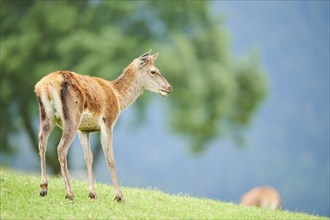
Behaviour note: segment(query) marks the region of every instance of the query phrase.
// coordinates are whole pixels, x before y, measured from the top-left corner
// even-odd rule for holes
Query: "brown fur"
[[[121,94],[123,94],[127,91],[129,87],[131,87],[132,80],[134,77],[134,72],[133,63],[131,63],[124,71],[125,74],[121,75],[118,79],[116,79],[113,83],[114,88]]]
[[[41,95],[41,88],[47,88],[47,96],[51,101],[53,98],[50,94],[50,88],[54,87],[58,87],[63,105],[63,112],[65,119],[70,108],[79,109],[79,113],[85,110],[92,112],[97,115],[106,110],[105,116],[110,117],[114,122],[119,112],[117,98],[110,82],[100,78],[77,74],[69,71],[57,71],[51,73],[38,82],[34,90],[39,98]],[[118,83],[118,85],[127,83],[127,79],[126,79]],[[123,94],[127,88],[123,88],[118,91]],[[42,106],[41,113],[43,118],[45,114]]]

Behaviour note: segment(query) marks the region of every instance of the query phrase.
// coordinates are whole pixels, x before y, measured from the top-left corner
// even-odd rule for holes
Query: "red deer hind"
[[[96,198],[92,169],[93,157],[89,142],[89,133],[95,131],[100,131],[103,150],[105,154],[114,187],[115,200],[119,202],[124,201],[115,170],[115,163],[112,142],[113,128],[121,111],[125,109],[137,99],[145,89],[165,96],[173,90],[171,86],[156,67],[154,62],[159,53],[150,56],[150,51],[133,60],[124,70],[122,74],[114,81],[109,81],[99,78],[85,75],[81,75],[70,71],[58,71],[50,73],[39,81],[35,86],[35,91],[39,104],[40,116],[39,149],[41,160],[41,185],[40,196],[47,195],[48,184],[46,174],[46,164],[45,157],[48,138],[55,125],[59,126],[63,131],[61,139],[58,146],[58,157],[66,189],[66,198],[73,199],[74,195],[71,188],[70,180],[67,162],[67,156],[69,148],[77,131],[83,149],[87,170],[89,182],[89,197],[93,199]]]
[[[241,198],[241,204],[247,206],[253,206],[265,208],[268,208],[272,210],[280,209],[281,207],[280,195],[277,190],[272,187],[266,186],[261,186],[259,187],[253,188],[253,189],[244,194]]]

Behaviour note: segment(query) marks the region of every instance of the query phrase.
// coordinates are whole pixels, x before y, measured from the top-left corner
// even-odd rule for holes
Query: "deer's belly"
[[[81,121],[78,129],[84,131],[98,131],[100,130],[99,121],[99,116],[89,112],[84,112],[82,115]]]

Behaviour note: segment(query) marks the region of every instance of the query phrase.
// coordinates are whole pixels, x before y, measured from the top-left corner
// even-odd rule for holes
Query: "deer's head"
[[[153,54],[155,55],[150,55],[151,50],[143,54],[138,58],[136,60],[136,67],[139,77],[142,82],[142,86],[146,89],[153,92],[161,94],[162,96],[166,96],[173,91],[172,87],[161,73],[154,63],[159,53]]]

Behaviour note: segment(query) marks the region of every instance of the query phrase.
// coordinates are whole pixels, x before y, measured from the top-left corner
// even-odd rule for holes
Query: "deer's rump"
[[[69,118],[76,118],[80,123],[78,129],[86,131],[96,131],[100,130],[99,123],[100,118],[102,117],[101,112],[105,112],[103,108],[107,108],[109,113],[114,115],[119,111],[114,107],[118,106],[113,103],[117,101],[115,94],[112,90],[110,82],[103,80],[99,78],[82,75],[67,71],[57,71],[46,76],[36,84],[35,89],[40,106],[41,116],[47,117],[56,123],[59,127],[63,128],[63,121]],[[104,105],[105,102],[109,102],[109,104]]]

